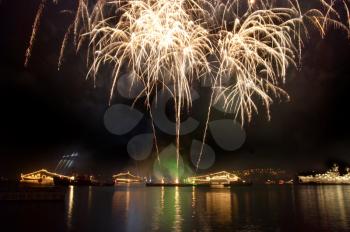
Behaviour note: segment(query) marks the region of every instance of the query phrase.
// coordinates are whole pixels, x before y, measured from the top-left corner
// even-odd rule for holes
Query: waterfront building
[[[220,185],[229,184],[235,182],[237,182],[241,180],[238,176],[232,173],[230,173],[226,171],[222,171],[218,172],[205,175],[189,177],[188,176],[187,181],[188,183],[197,184],[201,184]]]
[[[63,179],[72,180],[75,178],[73,177],[67,176],[51,172],[50,172],[45,169],[42,169],[37,171],[26,174],[21,174],[21,177],[20,181],[21,183],[39,185],[54,185],[54,178],[58,178]]]
[[[132,174],[129,171],[125,173],[121,173],[114,175],[113,174],[113,179],[116,184],[123,183],[139,183],[143,182],[143,178]]]

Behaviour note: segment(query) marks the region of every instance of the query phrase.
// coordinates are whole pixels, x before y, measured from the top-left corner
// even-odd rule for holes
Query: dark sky
[[[134,164],[126,153],[126,142],[141,129],[137,129],[125,136],[112,135],[104,128],[103,121],[104,112],[108,107],[109,79],[100,77],[95,89],[92,80],[85,80],[86,70],[83,53],[76,55],[71,44],[67,48],[65,61],[62,70],[57,71],[57,61],[62,39],[72,17],[68,14],[60,13],[61,10],[75,8],[73,1],[63,1],[57,6],[50,3],[45,11],[28,68],[23,67],[25,50],[29,40],[32,25],[39,0],[1,0],[0,5],[0,26],[1,30],[0,43],[0,101],[1,105],[0,122],[0,176],[14,176],[22,172],[43,167],[54,168],[61,155],[77,151],[85,158],[82,165],[92,172],[113,172]],[[263,111],[246,126],[247,139],[242,148],[234,152],[226,152],[216,149],[217,161],[213,169],[225,169],[259,167],[280,167],[295,171],[313,168],[321,168],[330,160],[339,160],[350,163],[350,125],[348,111],[350,99],[349,93],[350,79],[350,43],[345,34],[332,29],[324,40],[317,36],[308,41],[304,50],[301,71],[290,70],[285,88],[292,98],[290,102],[276,100],[271,110],[272,120],[268,123]],[[113,102],[121,102],[120,98],[116,97]],[[187,145],[188,135],[183,143]]]

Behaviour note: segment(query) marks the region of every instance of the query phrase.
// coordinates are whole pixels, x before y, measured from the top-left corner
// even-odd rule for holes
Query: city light
[[[334,165],[331,170],[328,171],[322,174],[309,175],[305,176],[298,176],[299,182],[299,183],[304,184],[350,184],[350,172],[349,168],[346,169],[347,173],[343,175],[340,175],[338,165],[334,164]]]

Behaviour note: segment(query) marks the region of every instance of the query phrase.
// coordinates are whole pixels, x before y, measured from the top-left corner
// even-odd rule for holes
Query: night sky
[[[23,66],[25,50],[30,37],[32,24],[39,0],[1,0],[0,5],[0,26],[1,30],[0,43],[0,101],[1,105],[0,122],[0,176],[14,177],[21,172],[30,171],[41,167],[54,168],[62,155],[77,151],[83,157],[81,165],[90,172],[98,173],[105,172],[110,173],[124,169],[135,164],[126,153],[126,144],[129,139],[143,129],[142,125],[125,136],[112,135],[105,128],[103,122],[104,113],[108,107],[108,101],[110,78],[106,75],[100,74],[95,89],[91,79],[85,80],[87,70],[84,57],[84,51],[76,55],[71,42],[67,48],[62,70],[57,71],[57,62],[60,50],[60,45],[67,27],[74,16],[60,11],[75,8],[75,2],[64,0],[56,6],[50,2],[45,10],[35,44],[32,57],[27,68]],[[303,55],[301,72],[292,68],[287,76],[287,82],[284,87],[291,96],[290,102],[276,100],[271,109],[272,119],[269,123],[263,109],[249,124],[245,125],[247,139],[242,148],[234,152],[224,152],[214,146],[218,160],[212,169],[240,169],[254,167],[274,167],[297,171],[314,168],[323,168],[330,161],[337,160],[350,163],[350,124],[348,110],[350,99],[349,93],[350,79],[350,43],[343,31],[331,30],[325,39],[315,36],[306,44]],[[117,95],[113,101],[115,103],[125,101]],[[184,146],[191,135],[182,139]],[[148,124],[147,120],[143,120],[144,125]],[[209,135],[208,144],[212,141]]]

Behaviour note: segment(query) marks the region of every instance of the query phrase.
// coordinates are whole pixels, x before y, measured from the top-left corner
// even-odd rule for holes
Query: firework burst
[[[298,67],[304,43],[317,31],[323,39],[329,26],[342,29],[349,35],[350,18],[347,0],[311,0],[301,8],[299,0],[285,0],[281,1],[267,0],[206,0],[121,0],[117,1],[101,0],[90,6],[87,0],[79,0],[74,20],[68,29],[62,44],[59,61],[61,67],[64,52],[69,36],[73,34],[75,46],[78,52],[86,40],[88,47],[87,63],[89,68],[88,75],[93,77],[94,81],[102,66],[110,65],[113,70],[110,97],[111,102],[118,78],[122,72],[128,72],[133,80],[143,83],[144,88],[140,96],[145,95],[145,102],[152,116],[150,105],[151,100],[161,88],[170,91],[175,102],[177,155],[179,155],[179,140],[181,117],[181,108],[191,108],[191,86],[205,76],[211,76],[212,92],[210,106],[223,97],[225,108],[235,110],[234,118],[240,120],[242,124],[251,120],[253,114],[258,112],[258,101],[262,102],[270,120],[270,106],[276,98],[290,98],[282,88],[289,66]],[[35,19],[32,34],[26,56],[26,65],[30,56],[46,0],[42,0]],[[209,109],[203,139],[204,144],[210,113]],[[199,157],[197,169],[200,161]]]
[[[179,136],[180,132],[181,108],[185,106],[190,107],[191,103],[191,95],[190,90],[193,80],[198,80],[204,74],[210,71],[207,55],[213,52],[208,31],[194,22],[186,11],[182,1],[157,0],[159,1],[131,1],[121,7],[121,18],[114,24],[110,22],[114,20],[110,18],[99,21],[86,35],[90,37],[90,48],[93,58],[89,73],[95,76],[103,63],[113,63],[113,83],[111,89],[110,98],[112,98],[116,83],[123,66],[130,72],[132,77],[143,83],[144,89],[142,93],[146,95],[146,104],[150,110],[151,97],[160,87],[170,91],[175,102],[177,144],[179,149]]]

